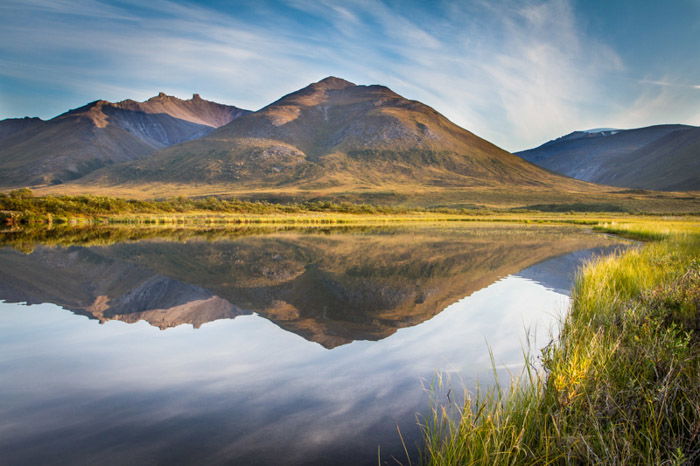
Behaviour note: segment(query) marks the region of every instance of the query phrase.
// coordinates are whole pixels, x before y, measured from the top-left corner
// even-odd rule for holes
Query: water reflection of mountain
[[[228,241],[192,241],[184,243],[152,240],[101,247],[38,248],[28,255],[9,249],[0,249],[0,298],[11,302],[54,303],[74,312],[101,320],[146,321],[162,329],[186,323],[198,326],[206,322],[255,312],[285,329],[330,348],[360,339],[375,340],[385,338],[400,328],[415,325],[429,319],[453,302],[490,284],[499,278],[519,271],[548,258],[573,251],[612,244],[609,238],[584,233],[574,228],[547,227],[527,228],[481,226],[446,229],[430,228],[391,230],[382,233],[329,235],[283,233],[235,238]]]
[[[578,265],[583,263],[591,258],[614,253],[628,247],[623,245],[613,245],[615,246],[597,247],[592,249],[576,251],[575,252],[548,259],[541,263],[536,264],[519,271],[516,275],[536,282],[549,289],[564,294],[568,293],[577,273]]]

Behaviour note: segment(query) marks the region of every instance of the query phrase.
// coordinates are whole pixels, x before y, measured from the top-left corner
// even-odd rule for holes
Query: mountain
[[[189,101],[161,94],[143,102],[128,100],[115,103],[99,100],[65,113],[47,121],[36,118],[12,119],[0,121],[0,186],[22,186],[60,183],[77,178],[106,165],[143,158],[162,148],[206,135],[217,128],[248,112],[239,108],[204,100],[196,94]]]
[[[132,323],[143,319],[162,329],[185,323],[192,325],[196,328],[209,321],[235,317],[246,313],[203,288],[160,275],[142,265],[109,258],[94,250],[78,248],[65,249],[51,248],[42,248],[29,255],[19,254],[8,249],[0,250],[3,263],[13,270],[7,269],[0,271],[0,294],[5,301],[33,304],[47,302],[56,303],[76,313],[105,322],[114,319]]]
[[[404,189],[415,193],[415,189],[516,187],[550,189],[554,187],[590,190],[590,185],[563,178],[524,161],[456,125],[427,105],[404,98],[386,87],[377,85],[359,85],[334,77],[329,77],[285,96],[260,110],[243,116],[201,138],[165,149],[146,159],[105,168],[78,181],[76,185],[84,189],[94,186],[110,186],[110,190],[126,186],[151,186],[155,183],[188,185],[203,184],[223,186],[232,191],[254,191],[267,190],[290,193],[296,190],[349,191]]]
[[[0,247],[0,300],[31,303],[51,302],[89,318],[130,322],[144,320],[162,329],[188,323],[196,327],[208,321],[233,318],[254,312],[284,329],[329,348],[359,340],[380,340],[403,328],[424,322],[452,303],[502,278],[550,257],[581,249],[612,244],[612,238],[587,234],[576,228],[538,227],[538,234],[508,227],[477,226],[467,229],[392,229],[378,233],[355,231],[349,234],[301,234],[293,232],[221,238],[215,241],[193,240],[186,242],[167,241],[168,237],[89,248],[73,247],[37,247],[30,255]],[[181,232],[173,232],[173,238],[179,241]]]
[[[621,187],[676,191],[685,190],[700,190],[700,128],[686,125],[659,125],[642,128],[625,130],[605,128],[597,130],[577,131],[544,144],[536,148],[515,153],[524,159],[555,172],[582,180]]]
[[[0,144],[2,140],[22,131],[31,128],[35,128],[43,125],[44,121],[39,118],[33,117],[26,117],[22,118],[13,118],[2,120],[0,120]]]

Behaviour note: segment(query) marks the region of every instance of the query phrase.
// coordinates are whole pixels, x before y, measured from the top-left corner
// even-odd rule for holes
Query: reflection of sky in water
[[[396,423],[411,445],[418,439],[415,414],[429,406],[420,381],[429,383],[437,371],[448,371],[470,387],[477,379],[488,383],[491,372],[487,344],[492,348],[498,365],[519,370],[527,328],[536,331],[536,349],[545,345],[568,303],[567,297],[526,278],[512,275],[453,304],[427,322],[401,330],[379,342],[358,341],[329,350],[281,329],[257,315],[211,322],[196,330],[184,325],[163,332],[142,322],[132,325],[113,320],[103,325],[47,304],[34,306],[0,303],[0,455],[10,462],[50,461],[111,463],[140,462],[221,462],[273,464],[301,463],[312,459],[321,464],[376,464],[378,442],[385,459],[392,453],[402,458]]]

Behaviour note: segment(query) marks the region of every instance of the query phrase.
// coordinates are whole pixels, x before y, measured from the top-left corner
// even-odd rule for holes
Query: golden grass
[[[569,204],[584,203],[605,205],[614,204],[625,210],[649,213],[700,213],[700,193],[649,192],[645,193],[631,193],[622,189],[602,186],[592,191],[584,192],[576,190],[562,191],[533,187],[520,187],[516,189],[505,187],[440,187],[421,185],[391,184],[373,185],[352,183],[348,184],[336,179],[336,185],[314,190],[313,186],[287,186],[277,191],[268,187],[240,186],[226,184],[168,183],[124,184],[117,186],[71,184],[33,187],[35,195],[81,195],[85,194],[138,199],[150,199],[182,196],[186,197],[221,196],[245,199],[276,199],[295,202],[318,199],[341,201],[362,202],[413,208],[418,207],[448,207],[475,206],[494,209],[507,209],[544,204]]]

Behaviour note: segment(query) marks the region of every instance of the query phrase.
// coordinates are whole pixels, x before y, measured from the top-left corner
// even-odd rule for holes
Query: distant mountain
[[[660,125],[643,128],[626,130],[606,128],[584,131],[577,131],[544,144],[536,148],[515,153],[524,159],[552,171],[586,181],[621,187],[667,190],[700,190],[700,128],[686,125]]]
[[[289,191],[294,190],[376,191],[397,186],[438,188],[485,187],[586,187],[590,185],[563,178],[530,164],[456,125],[427,105],[404,98],[386,87],[377,85],[359,85],[334,77],[329,77],[286,96],[258,111],[243,116],[201,138],[165,149],[146,159],[106,168],[80,180],[83,185],[140,185],[161,182],[168,183],[225,185],[236,189]]]
[[[115,103],[99,100],[65,113],[47,121],[36,118],[11,119],[0,121],[0,186],[21,186],[58,183],[77,178],[105,165],[143,158],[162,148],[206,135],[217,128],[248,112],[238,108],[201,99],[196,93],[191,100],[183,100],[161,93],[143,103],[130,100]]]

